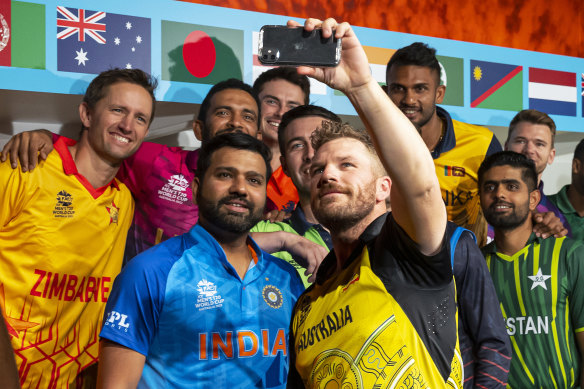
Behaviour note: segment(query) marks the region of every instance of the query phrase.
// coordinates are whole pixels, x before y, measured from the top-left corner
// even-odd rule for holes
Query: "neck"
[[[567,187],[567,196],[569,201],[573,207],[580,217],[584,217],[584,193],[579,193],[577,188],[573,183]]]
[[[310,199],[310,195],[309,193],[307,197],[299,192],[299,203],[301,207],[307,221],[308,222],[312,224],[317,224],[319,223],[314,214],[311,207]]]
[[[205,230],[211,234],[222,248],[224,250],[227,260],[234,268],[240,277],[242,279],[243,279],[252,259],[251,254],[248,248],[248,232],[242,233],[232,233],[207,222],[205,219],[200,217],[199,219],[199,223]]]
[[[80,141],[73,146],[68,147],[77,168],[78,172],[85,177],[94,188],[99,188],[108,184],[113,180],[119,169],[120,164],[114,164],[105,160],[95,153],[87,141],[87,130],[85,130]]]
[[[375,210],[355,225],[343,231],[331,231],[331,236],[334,250],[336,255],[337,265],[336,271],[339,272],[349,258],[352,253],[359,244],[359,238],[368,226],[376,219],[386,212],[384,201],[381,207],[376,205]]]
[[[533,230],[533,225],[531,221],[531,214],[522,225],[512,230],[503,230],[495,228],[495,235],[494,239],[498,252],[511,256],[524,248]]]
[[[443,131],[445,133],[446,127],[442,119],[437,115],[436,110],[432,117],[420,130],[421,132],[421,136],[427,147],[431,152],[435,149],[443,136]]]

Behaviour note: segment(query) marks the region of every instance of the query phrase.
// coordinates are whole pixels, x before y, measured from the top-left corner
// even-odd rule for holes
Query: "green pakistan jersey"
[[[584,331],[584,246],[582,242],[565,238],[555,238],[541,239],[532,234],[524,248],[511,257],[497,252],[494,242],[482,248],[498,295],[513,349],[513,354],[508,382],[510,388],[570,388],[578,386],[580,371],[580,358],[576,340],[576,333]]]

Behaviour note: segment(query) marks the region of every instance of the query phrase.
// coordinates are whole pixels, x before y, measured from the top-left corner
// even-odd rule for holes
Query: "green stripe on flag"
[[[215,84],[229,78],[243,79],[243,73],[242,69],[244,36],[242,30],[228,29],[208,26],[174,22],[163,20],[161,26],[162,79],[166,80],[207,84]],[[212,39],[215,48],[216,62],[209,75],[201,78],[195,77],[187,68],[183,59],[183,45],[187,37],[194,31],[203,31]],[[208,55],[207,52],[200,55]],[[196,57],[190,60],[196,61]]]
[[[443,105],[460,106],[464,106],[464,90],[463,85],[464,81],[463,72],[463,59],[454,57],[442,56],[436,56],[442,67],[446,72],[446,77],[441,73],[441,84],[446,84],[446,92],[442,103]]]
[[[45,44],[46,40],[45,35],[45,5],[13,1],[11,13],[11,66],[16,67],[39,69],[45,69]]]
[[[519,111],[523,109],[523,71],[521,71],[513,77],[513,78],[503,85],[477,106],[477,108],[482,108],[504,110],[515,111]]]

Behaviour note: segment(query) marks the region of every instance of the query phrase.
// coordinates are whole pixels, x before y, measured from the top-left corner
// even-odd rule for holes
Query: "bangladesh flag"
[[[166,21],[162,20],[162,79],[166,80],[206,84],[214,84],[229,78],[243,79],[242,67],[243,57],[244,34],[242,30],[228,29],[216,27]]]
[[[443,100],[442,105],[460,106],[464,106],[463,69],[463,59],[454,57],[442,56],[437,56],[441,69],[441,85],[446,85],[446,92]]]
[[[8,66],[26,68],[45,69],[45,5],[14,1],[4,0],[0,0],[0,66]]]

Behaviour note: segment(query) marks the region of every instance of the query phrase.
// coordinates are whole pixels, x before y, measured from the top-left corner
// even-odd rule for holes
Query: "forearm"
[[[251,232],[250,235],[260,248],[266,252],[272,254],[278,252],[283,251],[286,243],[284,242],[286,241],[285,237],[287,233],[283,231],[277,231],[273,232]]]

